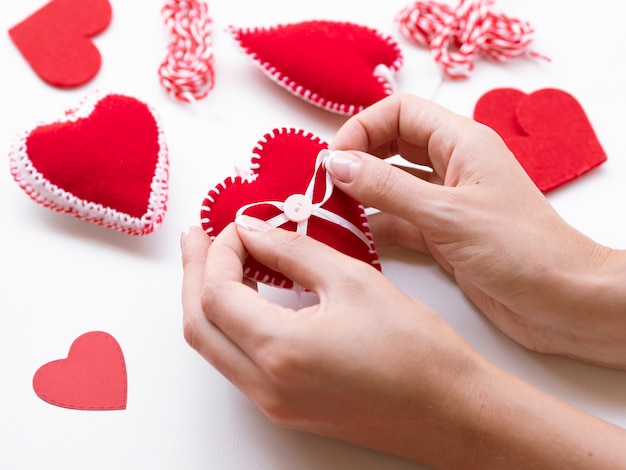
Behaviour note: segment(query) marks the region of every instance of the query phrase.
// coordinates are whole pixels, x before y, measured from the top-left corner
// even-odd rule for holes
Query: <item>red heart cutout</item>
[[[491,127],[500,135],[540,190],[547,192],[576,178],[606,161],[607,157],[581,105],[572,95],[557,89],[543,89],[527,94],[515,89],[504,88],[493,90],[483,95],[477,102],[474,112],[474,119]]]
[[[69,213],[79,218],[134,235],[143,235],[151,232],[160,225],[166,209],[168,186],[168,155],[164,137],[158,117],[153,109],[137,99],[123,95],[94,93],[88,96],[76,109],[70,110],[58,121],[39,125],[20,135],[11,152],[11,171],[15,179],[33,200],[57,211]]]
[[[319,153],[328,147],[321,139],[303,130],[289,129],[276,129],[259,141],[252,156],[251,174],[248,179],[241,176],[227,178],[208,193],[203,202],[201,213],[202,228],[213,238],[236,218],[238,211],[245,206],[244,214],[269,221],[275,217],[279,219],[284,217],[283,202],[293,195],[306,195],[308,188],[312,191],[309,196],[311,203],[320,204],[306,222],[306,234],[350,256],[368,262],[380,270],[380,265],[364,209],[360,203],[333,187],[320,163]],[[281,273],[271,270],[249,256],[244,265],[244,274],[252,280],[285,288],[292,288],[295,284]],[[302,225],[286,218],[271,224],[292,231],[302,231]],[[331,219],[343,218],[339,224],[326,218],[327,212],[332,213]],[[333,191],[328,198],[329,187]]]
[[[392,93],[391,75],[402,66],[402,55],[399,47],[393,38],[374,29],[346,22],[322,21],[314,20],[265,28],[244,29],[231,27],[230,31],[236,42],[272,80],[306,101],[338,114],[354,114]]]
[[[92,79],[101,67],[101,55],[89,38],[105,30],[110,22],[112,13],[108,0],[52,0],[26,19],[9,30],[9,35],[26,60],[41,79],[55,86],[70,87],[81,85]]]
[[[127,375],[124,357],[118,342],[109,334],[96,331],[81,335],[72,343],[67,358],[49,362],[38,369],[33,378],[33,387],[35,392],[42,400],[60,407],[83,410],[121,410],[126,408],[127,394]]]

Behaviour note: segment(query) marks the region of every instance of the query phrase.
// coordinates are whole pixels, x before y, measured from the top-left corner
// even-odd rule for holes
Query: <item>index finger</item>
[[[460,137],[467,135],[467,126],[475,121],[457,114],[427,100],[408,94],[395,94],[374,104],[351,118],[340,128],[331,144],[331,149],[356,150],[374,153],[381,149],[386,149],[385,157],[398,154],[415,163],[432,167],[440,174],[444,174],[453,150],[461,141]]]

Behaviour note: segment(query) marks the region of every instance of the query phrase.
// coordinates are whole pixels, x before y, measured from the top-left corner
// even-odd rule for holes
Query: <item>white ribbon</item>
[[[312,205],[312,211],[311,215],[330,222],[348,230],[356,236],[372,250],[372,241],[355,225],[341,216],[330,211],[322,207],[332,196],[334,186],[329,173],[326,171],[325,180],[325,191],[324,196],[320,202],[313,202],[313,194],[318,172],[323,165],[323,161],[332,153],[329,150],[325,149],[318,153],[315,164],[314,174],[307,187],[304,195]],[[266,222],[276,228],[281,226],[290,221],[290,220],[284,212],[285,201],[262,201],[248,204],[240,208],[235,215],[241,216],[248,209],[262,205],[270,205],[275,207],[282,212]],[[308,229],[308,219],[298,222],[296,232],[306,234]]]

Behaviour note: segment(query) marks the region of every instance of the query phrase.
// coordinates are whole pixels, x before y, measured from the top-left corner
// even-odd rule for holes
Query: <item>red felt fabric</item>
[[[244,29],[231,27],[231,33],[241,48],[257,62],[276,81],[293,93],[319,106],[348,114],[357,112],[392,93],[392,85],[373,73],[379,64],[385,65],[393,72],[400,68],[402,61],[401,51],[394,40],[373,29],[351,23],[315,20],[266,28]]]
[[[130,96],[96,92],[86,96],[76,108],[67,111],[63,117],[49,123],[40,124],[18,135],[9,155],[12,175],[26,193],[36,202],[57,211],[71,214],[78,218],[133,235],[145,235],[155,230],[161,223],[167,208],[169,172],[168,150],[158,116],[150,106]]]
[[[582,106],[570,93],[557,89],[543,89],[527,94],[515,89],[504,88],[493,90],[483,95],[477,102],[474,112],[474,119],[491,127],[499,134],[541,191],[548,192],[578,177],[606,161],[607,157]]]
[[[215,236],[234,220],[236,213],[241,207],[253,202],[274,201],[284,202],[291,194],[304,194],[314,172],[316,157],[321,150],[327,148],[327,144],[316,137],[301,130],[287,129],[276,129],[258,143],[252,162],[260,166],[253,172],[258,176],[252,183],[239,177],[228,178],[209,192],[203,203],[201,213],[202,226],[211,236]],[[312,215],[308,220],[308,235],[348,255],[369,263],[380,269],[380,264],[375,250],[370,250],[367,245],[348,230]],[[323,207],[345,218],[371,237],[364,209],[359,203],[334,187],[333,195]],[[249,270],[248,277],[254,280],[287,288],[293,288],[293,282],[280,273],[271,270],[249,256],[244,267]],[[267,220],[279,214],[280,210],[272,206],[264,205],[248,209],[244,214]],[[323,199],[325,187],[325,172],[321,169],[317,175],[312,202],[319,202]],[[296,223],[290,222],[280,228],[296,231]]]
[[[155,119],[146,105],[131,97],[111,94],[99,101],[91,114],[87,117],[72,121],[39,126],[30,133],[26,142],[29,157],[35,167],[53,184],[84,200],[89,201],[126,213],[133,217],[140,217],[146,212],[151,191],[151,184],[157,162],[159,150],[158,131]]]
[[[34,391],[41,399],[51,404],[66,408],[84,410],[121,410],[126,408],[127,396],[127,374],[123,353],[115,338],[104,332],[95,331],[83,335],[76,339],[71,346],[67,358],[52,361],[40,367],[35,374],[33,380]]]
[[[26,60],[41,79],[53,85],[61,87],[72,87],[84,84],[95,76],[101,65],[101,55],[90,38],[104,30],[111,21],[112,11],[108,0],[52,0],[27,18],[9,30],[9,35]]]

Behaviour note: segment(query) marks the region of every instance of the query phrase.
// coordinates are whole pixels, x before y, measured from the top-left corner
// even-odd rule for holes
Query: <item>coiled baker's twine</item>
[[[161,11],[164,21],[174,38],[167,48],[167,55],[158,70],[160,82],[170,96],[182,101],[192,102],[205,98],[214,86],[214,59],[211,36],[212,30],[212,20],[206,3],[196,0],[168,0]]]
[[[433,1],[418,1],[401,10],[395,20],[402,34],[421,45],[429,46],[433,58],[443,69],[445,75],[454,79],[467,78],[473,69],[475,57],[482,54],[494,60],[502,62],[524,54],[548,60],[545,56],[527,50],[534,37],[535,29],[527,22],[494,13],[489,8],[496,2],[493,0],[460,0],[459,6],[455,7]]]

